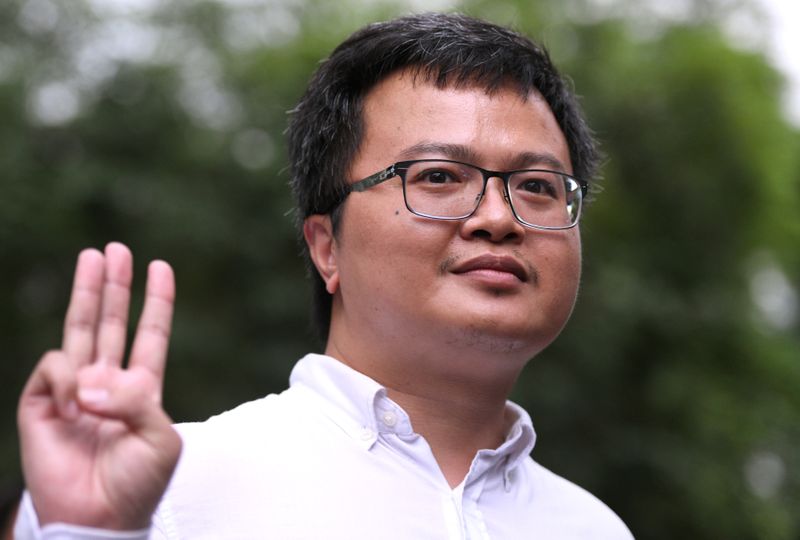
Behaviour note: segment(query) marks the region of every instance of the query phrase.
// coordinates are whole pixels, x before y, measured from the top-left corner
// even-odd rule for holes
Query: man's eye
[[[518,186],[527,194],[548,196],[556,199],[557,195],[552,183],[546,180],[538,179],[529,179]]]
[[[426,171],[417,176],[417,181],[433,184],[443,184],[457,182],[458,178],[453,174],[447,171],[441,170],[433,170],[431,171]]]

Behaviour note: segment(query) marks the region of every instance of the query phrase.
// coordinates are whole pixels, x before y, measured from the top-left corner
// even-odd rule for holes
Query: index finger
[[[62,344],[62,349],[74,366],[86,365],[93,360],[97,323],[102,301],[102,289],[105,270],[105,261],[103,255],[95,249],[86,249],[80,253],[76,267],[70,301],[65,320]]]
[[[163,380],[163,375],[171,330],[172,317],[174,308],[175,292],[174,274],[171,267],[165,261],[152,261],[149,266],[144,305],[132,347],[128,368],[145,368],[152,372],[159,381]]]

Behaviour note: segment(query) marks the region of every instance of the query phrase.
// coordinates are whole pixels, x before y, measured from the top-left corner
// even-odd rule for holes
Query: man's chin
[[[491,325],[471,325],[467,327],[453,330],[448,337],[448,346],[468,350],[472,354],[511,355],[525,361],[536,355],[554,340],[556,336],[548,337],[542,336],[540,332],[532,331],[529,327],[517,328],[493,324]]]

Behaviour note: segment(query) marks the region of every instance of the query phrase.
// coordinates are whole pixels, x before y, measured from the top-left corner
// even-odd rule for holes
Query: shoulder
[[[560,537],[589,538],[596,540],[633,540],[631,532],[617,514],[598,498],[585,489],[551,471],[529,457],[524,460],[518,474],[523,476],[528,494],[535,503],[536,514],[541,514],[541,518],[552,524],[553,532],[559,531]],[[567,535],[565,528],[570,530]]]
[[[274,462],[262,460],[265,455],[277,456],[286,451],[296,442],[307,438],[308,406],[298,401],[290,389],[278,394],[273,394],[238,405],[234,408],[199,422],[181,423],[174,425],[183,442],[182,452],[173,480],[174,486],[189,482],[196,482],[199,477],[210,481],[217,476],[241,471],[243,462],[262,467]]]
[[[255,423],[263,423],[265,419],[269,419],[274,416],[279,417],[276,413],[285,407],[285,398],[282,399],[282,394],[271,394],[262,398],[243,403],[231,409],[210,417],[203,421],[178,423],[174,426],[184,439],[190,439],[210,437],[214,438],[221,434],[242,434],[242,428],[251,426]]]
[[[250,438],[285,428],[290,428],[297,425],[299,417],[307,416],[309,407],[308,400],[298,396],[297,390],[290,388],[278,394],[271,394],[264,397],[243,403],[231,409],[210,417],[203,421],[178,423],[174,426],[183,439],[185,444],[201,441],[205,444],[212,443],[221,437]]]

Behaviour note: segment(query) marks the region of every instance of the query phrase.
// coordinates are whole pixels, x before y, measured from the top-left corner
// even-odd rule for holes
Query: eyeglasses
[[[375,174],[349,185],[344,196],[352,192],[361,192],[396,176],[401,177],[405,204],[408,210],[418,216],[440,220],[456,220],[468,218],[476,211],[484,195],[489,178],[496,177],[502,179],[504,184],[504,195],[516,220],[527,227],[549,230],[567,229],[575,226],[579,219],[583,200],[588,192],[588,183],[561,172],[542,169],[531,169],[502,172],[488,170],[462,162],[439,159],[421,159],[398,162]]]

